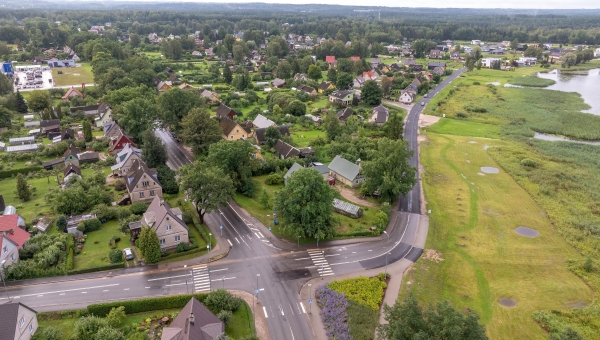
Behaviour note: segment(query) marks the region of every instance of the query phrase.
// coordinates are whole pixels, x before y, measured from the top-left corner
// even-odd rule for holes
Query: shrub
[[[144,203],[140,202],[136,202],[132,204],[131,205],[129,209],[135,215],[140,215],[146,212],[147,208],[147,205]]]
[[[107,326],[107,321],[97,316],[91,315],[86,317],[81,318],[76,321],[72,338],[80,340],[93,340],[97,332],[102,328]]]
[[[122,262],[121,263],[109,264],[109,265],[94,267],[69,271],[67,275],[72,275],[88,273],[103,271],[125,268],[125,264],[126,263]],[[76,247],[75,253],[77,254],[78,253],[77,248]]]
[[[456,114],[457,118],[468,118],[468,115],[467,114],[462,112],[459,112]]]
[[[233,296],[227,291],[223,289],[218,289],[207,296],[204,302],[205,306],[214,313],[218,312],[223,310],[235,312],[239,308],[241,304],[241,299]]]
[[[538,166],[537,162],[533,161],[535,160],[527,159],[522,159],[520,162],[521,165],[526,167],[535,168]]]
[[[266,178],[265,183],[268,185],[278,185],[283,184],[284,180],[282,175],[280,174],[271,174]]]
[[[317,288],[315,292],[317,303],[322,312],[321,315],[328,339],[345,340],[350,340],[348,325],[347,322],[348,318],[347,313],[348,301],[345,296],[323,285]]]
[[[216,316],[218,319],[222,321],[225,325],[229,324],[230,321],[232,317],[232,311],[222,310]]]
[[[59,328],[55,327],[45,327],[40,331],[36,332],[32,338],[30,339],[35,340],[60,340],[63,338],[63,334],[61,330]]]
[[[83,232],[86,233],[99,230],[101,229],[102,225],[98,218],[93,218],[88,220],[82,221],[80,221],[78,226],[77,229],[78,230]]]
[[[57,219],[56,220],[55,224],[58,230],[60,230],[64,232],[66,231],[67,224],[67,220],[65,215],[59,215]]]
[[[122,191],[126,189],[126,183],[122,180],[117,180],[115,183],[115,190],[120,191]]]
[[[184,212],[182,215],[182,217],[183,221],[187,224],[191,224],[193,223],[193,219],[191,214],[188,212]]]
[[[126,314],[132,314],[165,309],[176,309],[181,308],[187,304],[192,296],[204,303],[204,302],[209,294],[183,294],[181,295],[177,295],[154,298],[147,298],[135,300],[112,302],[88,305],[87,309],[88,313],[101,317],[107,316],[112,309],[123,305]]]
[[[358,277],[358,278],[340,280],[338,281],[333,281],[328,284],[328,287],[340,293],[343,293],[347,298],[369,307],[375,310],[378,310],[383,298],[383,291],[387,284],[377,278]]]
[[[465,111],[466,110],[470,112],[482,113],[486,113],[487,111],[487,109],[483,107],[471,105],[469,105],[465,107]]]
[[[122,261],[123,260],[123,256],[121,250],[117,249],[112,249],[109,253],[109,258],[111,263],[118,263]]]
[[[475,82],[474,80],[473,85],[480,85],[480,82],[476,81]]]
[[[188,243],[182,242],[184,243],[179,243],[176,248],[176,250],[178,253],[185,252],[191,249],[191,247]]]
[[[112,308],[109,313],[106,317],[105,319],[109,326],[116,328],[117,327],[122,324],[126,317],[125,311],[125,307],[121,306],[113,308]]]

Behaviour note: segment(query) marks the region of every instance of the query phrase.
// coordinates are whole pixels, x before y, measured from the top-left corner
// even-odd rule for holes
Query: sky
[[[568,1],[560,0],[531,0],[527,1],[519,0],[488,1],[474,0],[427,0],[409,1],[387,0],[371,0],[367,1],[361,0],[265,0],[261,1],[253,0],[228,0],[224,1],[214,0],[166,0],[169,2],[208,2],[239,3],[251,3],[255,2],[297,4],[318,3],[357,6],[366,6],[407,7],[459,8],[516,8],[539,9],[595,9],[600,8],[600,1],[596,0],[572,0]],[[126,0],[127,1],[145,1],[160,2],[165,0]]]

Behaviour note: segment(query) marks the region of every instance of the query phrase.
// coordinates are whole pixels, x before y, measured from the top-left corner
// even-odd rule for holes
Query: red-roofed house
[[[73,87],[71,87],[62,98],[64,100],[69,100],[70,97],[78,96],[83,99],[84,97],[84,95],[79,91]]]
[[[352,61],[360,61],[360,56],[351,56],[350,59]]]
[[[122,150],[123,150],[128,143],[131,146],[136,147],[136,145],[133,141],[131,137],[125,135],[125,134],[121,133],[121,134],[115,137],[111,138],[108,149],[109,153],[115,156]]]
[[[27,241],[30,237],[29,233],[18,226],[19,215],[15,214],[7,215],[0,216],[0,234],[8,238],[17,245],[19,250]]]
[[[331,67],[335,67],[337,62],[335,56],[326,56],[326,61],[329,65]]]

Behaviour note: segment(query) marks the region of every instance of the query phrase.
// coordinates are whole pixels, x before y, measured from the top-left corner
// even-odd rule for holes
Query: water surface
[[[547,73],[541,72],[538,73],[538,77],[546,79],[551,79],[557,82],[555,84],[544,88],[546,89],[566,92],[576,92],[580,94],[586,104],[590,105],[591,109],[582,111],[585,112],[600,115],[600,91],[598,87],[600,83],[600,69],[594,69],[587,71],[578,71],[572,72],[556,70]]]

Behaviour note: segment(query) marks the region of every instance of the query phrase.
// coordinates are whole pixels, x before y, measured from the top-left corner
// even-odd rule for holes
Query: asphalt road
[[[84,307],[92,303],[171,295],[189,292],[207,292],[218,288],[235,289],[257,294],[260,303],[253,306],[256,313],[263,313],[266,318],[271,339],[309,340],[313,338],[306,314],[311,307],[307,301],[301,301],[299,297],[300,288],[308,279],[354,272],[366,269],[381,268],[404,257],[415,262],[424,250],[413,247],[419,223],[420,190],[419,183],[402,200],[397,217],[388,228],[389,238],[378,241],[337,246],[335,242],[321,244],[321,248],[314,246],[298,246],[274,239],[265,227],[252,224],[253,218],[244,211],[231,205],[209,215],[222,226],[222,236],[227,243],[221,242],[221,247],[231,246],[228,256],[213,263],[198,263],[184,267],[173,264],[173,269],[159,270],[157,266],[137,267],[109,272],[85,274],[74,277],[48,278],[8,284],[8,292],[12,300],[21,302],[39,311],[64,310]],[[192,161],[192,157],[165,130],[156,130],[157,134],[167,146],[169,157],[168,163],[173,168],[178,168]],[[406,123],[405,137],[414,151],[417,146],[418,116],[424,107],[416,105],[410,112]],[[456,77],[456,72],[430,92],[430,98]],[[417,167],[416,153],[410,163]],[[6,301],[6,296],[0,293],[0,302]],[[67,280],[58,283],[52,280]],[[216,234],[221,230],[212,230]]]

